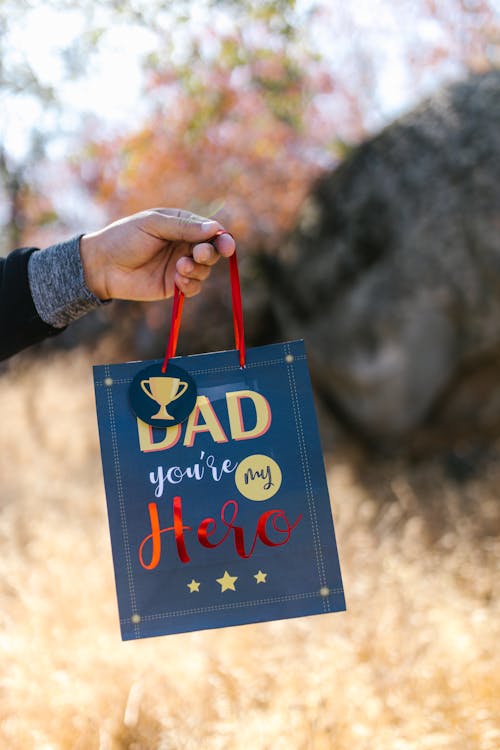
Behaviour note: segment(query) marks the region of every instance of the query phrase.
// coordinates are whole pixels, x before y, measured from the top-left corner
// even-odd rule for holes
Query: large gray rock
[[[432,417],[443,413],[451,430],[482,428],[479,422],[500,424],[500,408],[496,376],[490,376],[500,359],[500,73],[492,72],[449,87],[356,149],[342,165],[319,181],[301,215],[299,226],[279,255],[273,281],[274,311],[282,336],[306,338],[315,380],[326,402],[360,432],[377,440],[400,441]],[[488,394],[477,370],[487,366]],[[452,399],[459,398],[455,418]],[[472,372],[469,391],[463,384],[468,378]],[[484,407],[484,399],[496,413]]]

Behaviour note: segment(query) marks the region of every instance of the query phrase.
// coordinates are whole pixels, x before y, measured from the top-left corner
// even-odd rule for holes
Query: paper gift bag
[[[236,260],[231,261],[236,350],[174,358],[183,298],[176,292],[169,345],[165,360],[96,366],[94,372],[99,431],[121,630],[123,640],[345,610],[345,605],[330,505],[304,345],[301,340],[245,349]],[[195,390],[182,421],[173,423],[175,409],[181,408],[193,383]],[[150,413],[140,420],[134,401],[141,400]]]

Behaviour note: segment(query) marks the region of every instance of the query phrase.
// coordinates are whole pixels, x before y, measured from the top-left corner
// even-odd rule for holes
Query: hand
[[[216,233],[223,228],[219,223],[180,209],[158,208],[140,212],[117,221],[99,231],[83,236],[80,241],[80,250],[86,285],[100,300],[121,299],[140,301],[154,301],[172,296],[175,284],[188,297],[199,293],[213,266],[221,256],[228,257],[235,252],[235,243],[231,235],[225,233],[215,237]]]

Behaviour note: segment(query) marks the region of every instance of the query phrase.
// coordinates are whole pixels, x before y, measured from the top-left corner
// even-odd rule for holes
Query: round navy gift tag
[[[134,377],[129,390],[129,400],[134,413],[143,421],[155,427],[169,427],[180,423],[187,419],[195,405],[197,396],[197,389],[195,381],[186,371],[181,368],[169,363],[164,374],[161,364],[150,365],[142,370]]]

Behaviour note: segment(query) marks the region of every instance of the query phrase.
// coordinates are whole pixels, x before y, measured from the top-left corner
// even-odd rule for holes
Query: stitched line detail
[[[294,366],[292,362],[287,368],[292,404],[297,432],[302,467],[306,488],[306,494],[310,518],[317,569],[321,587],[326,586],[326,573],[322,554],[319,530],[315,508],[314,499],[314,494],[310,474],[309,466],[301,416],[294,371]],[[324,597],[323,602],[324,612],[330,611],[328,597]],[[289,345],[285,343],[284,347],[287,355],[291,353]]]
[[[288,367],[289,380],[292,386],[292,398],[295,403],[294,414],[299,421],[300,427],[298,431],[299,439],[299,445],[303,454],[303,466],[306,480],[307,496],[315,540],[315,550],[320,580],[322,586],[326,586],[326,574],[321,545],[319,528],[316,511],[313,487],[311,477],[307,451],[307,445],[305,440],[299,403],[294,370],[294,365]],[[331,607],[327,596],[323,601],[325,611],[329,611]],[[290,354],[290,346],[286,343],[285,348],[287,354]]]
[[[194,375],[207,374],[219,372],[232,371],[238,371],[241,369],[238,364],[235,366],[228,366],[226,367],[191,371],[190,374]],[[266,361],[246,364],[246,369],[254,368],[257,367],[281,364],[281,365],[286,364],[283,359],[275,359]],[[300,355],[294,358],[297,359],[306,359],[305,355]]]
[[[114,407],[111,388],[109,388],[107,395],[108,407],[109,411],[114,465],[119,505],[120,519],[127,572],[127,575],[132,612],[137,612],[137,606],[130,552],[130,548],[124,498],[119,457],[117,436],[116,431]],[[136,639],[140,637],[140,631],[139,624],[134,624],[134,631]],[[106,377],[109,377],[109,366],[105,366]]]
[[[112,385],[119,384],[128,384],[132,382],[132,378],[112,378]],[[103,381],[96,381],[96,385],[98,386],[102,386],[111,387],[108,385]]]
[[[269,599],[264,599],[208,606],[206,607],[194,608],[172,612],[165,612],[141,617],[142,622],[152,621],[161,619],[198,614],[202,614],[211,612],[250,607],[314,598],[320,596],[319,591],[291,595],[270,597]],[[342,588],[330,589],[330,594],[342,593]],[[121,618],[120,622],[124,625],[130,624],[130,619]]]
[[[241,368],[237,365],[226,366],[226,367],[187,371],[191,375],[199,375],[223,372],[239,371]],[[281,364],[281,365],[286,364],[283,359],[276,359],[262,362],[252,363],[246,365],[246,369],[257,367]],[[112,385],[119,384],[128,384],[132,382],[133,378],[113,378],[113,382]],[[305,355],[294,355],[294,361],[307,359]],[[104,381],[96,380],[96,386],[104,386],[108,387]]]

